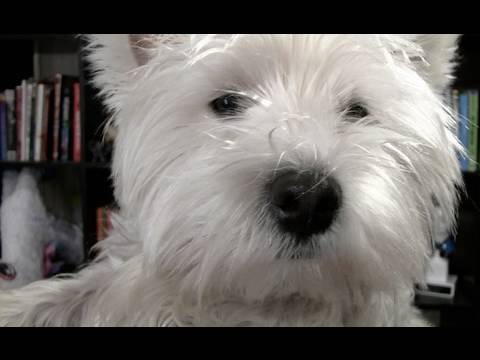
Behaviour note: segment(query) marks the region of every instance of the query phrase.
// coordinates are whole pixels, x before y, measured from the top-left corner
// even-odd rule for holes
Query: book
[[[21,130],[20,134],[21,140],[21,155],[20,160],[24,161],[27,159],[26,154],[27,154],[26,150],[27,146],[26,145],[27,123],[26,119],[27,119],[29,114],[27,112],[28,108],[27,104],[28,90],[27,81],[23,80],[21,84],[22,91],[21,98]]]
[[[15,87],[15,102],[16,124],[16,160],[18,161],[22,160],[22,146],[23,148],[22,139],[22,86],[20,85]]]
[[[70,117],[71,109],[70,111],[71,99],[71,90],[68,86],[63,89],[62,102],[62,116],[60,138],[60,159],[63,161],[67,161],[69,158],[69,147],[70,125]]]
[[[36,94],[35,112],[35,116],[32,129],[32,150],[33,156],[32,160],[36,161],[40,161],[41,143],[41,138],[42,124],[44,109],[44,94],[45,84],[38,84]]]
[[[31,80],[31,84],[32,88],[31,92],[31,96],[30,119],[30,126],[28,134],[28,141],[29,145],[28,150],[28,156],[27,160],[32,161],[34,160],[35,131],[36,121],[36,110],[37,99],[36,101],[37,93],[37,84]]]
[[[53,118],[52,139],[52,160],[56,161],[59,160],[59,140],[60,132],[61,110],[61,100],[62,78],[62,74],[56,74],[53,81],[54,85],[54,114]]]
[[[28,161],[30,158],[30,137],[32,122],[32,94],[34,90],[32,82],[28,81],[26,87],[27,85],[26,91],[26,95],[24,98],[25,105],[24,122],[25,129],[24,138],[24,161]]]
[[[460,156],[460,164],[462,172],[468,170],[468,125],[468,104],[469,106],[468,96],[467,92],[461,91],[459,94],[459,101],[458,105],[459,117],[459,132],[458,136],[461,143],[464,147],[467,154]]]
[[[73,84],[73,110],[72,119],[73,117],[72,124],[72,160],[77,162],[81,162],[81,120],[80,115],[81,117],[80,110],[80,85],[78,81]]]
[[[6,160],[7,148],[7,111],[6,100],[4,94],[0,94],[0,160]]]
[[[52,81],[49,85],[50,92],[49,97],[49,103],[47,129],[46,157],[46,160],[53,160],[53,149],[54,149],[53,145],[54,141],[53,142],[54,136],[54,120],[56,108],[55,105],[56,100],[55,93],[55,85]]]
[[[70,129],[71,107],[72,85],[77,79],[76,77],[60,74],[56,74],[54,77],[55,109],[53,123],[54,121],[53,132],[53,160],[68,160],[70,152]]]
[[[14,89],[6,90],[1,97],[5,103],[5,117],[4,132],[0,127],[0,158],[19,161],[47,161],[70,160],[81,161],[81,149],[80,86],[77,77],[57,74],[51,79],[37,82],[32,79],[25,79]]]
[[[7,160],[12,161],[16,160],[16,120],[15,111],[16,107],[15,102],[15,89],[6,89],[5,92],[5,97],[7,105]]]
[[[43,111],[41,123],[40,140],[40,150],[39,161],[47,161],[48,159],[47,150],[48,152],[48,143],[49,139],[48,137],[49,125],[52,113],[51,108],[51,94],[52,90],[51,85],[46,83],[44,86]]]
[[[469,93],[469,120],[470,124],[469,129],[469,144],[468,151],[470,159],[469,158],[468,171],[476,171],[477,167],[478,137],[478,90],[471,90]]]

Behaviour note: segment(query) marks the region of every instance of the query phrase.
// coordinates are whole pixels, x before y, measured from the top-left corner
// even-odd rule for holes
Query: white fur
[[[2,259],[12,265],[16,273],[15,279],[8,281],[0,281],[0,289],[10,289],[19,288],[25,285],[43,278],[43,258],[44,248],[47,241],[46,230],[49,225],[49,219],[38,186],[38,173],[30,169],[23,169],[19,174],[12,172],[5,173],[3,181],[4,188],[2,199],[1,211]]]
[[[72,278],[37,282],[21,290],[0,294],[0,325],[330,325],[364,325],[405,326],[425,324],[411,304],[413,282],[423,282],[424,269],[429,252],[432,217],[430,199],[434,193],[452,228],[455,224],[457,186],[461,188],[461,175],[455,154],[461,149],[453,131],[455,123],[440,96],[452,71],[456,36],[438,35],[429,37],[406,35],[146,35],[147,47],[136,36],[89,35],[89,58],[96,73],[95,82],[113,116],[111,126],[118,128],[113,165],[116,198],[120,206],[111,236],[99,245],[102,253],[95,262]],[[321,169],[335,177],[342,187],[344,201],[336,223],[305,250],[316,256],[289,261],[288,255],[302,253],[289,246],[289,236],[279,231],[266,210],[265,183],[281,168],[301,170]],[[259,102],[237,118],[222,121],[209,110],[208,103],[226,90],[245,93]],[[366,103],[371,115],[353,124],[340,109],[353,99]]]

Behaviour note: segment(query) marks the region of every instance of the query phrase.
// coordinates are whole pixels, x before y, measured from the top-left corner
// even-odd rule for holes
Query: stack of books
[[[111,217],[111,212],[110,208],[106,207],[100,207],[96,209],[96,241],[100,241],[106,238],[112,228]]]
[[[452,108],[454,116],[457,118],[457,134],[460,141],[466,150],[467,156],[460,156],[459,159],[462,171],[467,172],[474,172],[479,170],[478,159],[479,159],[478,134],[478,127],[479,123],[478,119],[479,111],[479,97],[478,90],[474,89],[451,89],[446,93],[447,104]]]
[[[51,80],[36,82],[31,79],[22,81],[15,89],[8,89],[0,94],[0,161],[81,161],[81,132],[80,109],[80,87],[78,78],[57,73]]]

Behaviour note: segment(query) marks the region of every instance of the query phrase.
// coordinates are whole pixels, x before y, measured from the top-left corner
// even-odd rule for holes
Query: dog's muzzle
[[[333,177],[320,175],[313,172],[302,172],[290,171],[276,176],[268,186],[268,192],[270,199],[271,211],[281,230],[294,235],[293,238],[299,243],[304,243],[311,240],[312,235],[324,233],[333,223],[341,205],[342,197],[341,187]]]

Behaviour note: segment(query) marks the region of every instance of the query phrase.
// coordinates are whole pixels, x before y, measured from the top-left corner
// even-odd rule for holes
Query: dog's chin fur
[[[180,289],[176,277],[154,275],[146,276],[143,270],[141,255],[125,261],[112,258],[100,258],[79,274],[67,279],[47,280],[36,282],[21,289],[2,294],[2,309],[1,326],[215,326],[424,326],[428,325],[411,305],[412,295],[410,289],[389,289],[373,291],[366,286],[355,289],[346,287],[340,292],[341,285],[334,291],[323,296],[319,293],[311,294],[301,290],[288,292],[278,283],[278,293],[273,292],[263,297],[256,293],[250,297],[227,287],[214,289],[200,298],[194,289]]]
[[[432,194],[450,227],[454,227],[458,193],[462,182],[456,154],[462,150],[455,136],[455,121],[440,97],[452,75],[457,36],[451,35],[237,35],[158,35],[138,34],[134,36],[108,35],[88,36],[87,54],[95,74],[94,82],[112,116],[111,125],[117,129],[113,167],[116,198],[120,206],[110,237],[98,244],[99,257],[80,272],[66,278],[41,281],[18,290],[0,293],[0,325],[163,326],[215,325],[238,326],[414,326],[426,324],[412,304],[413,283],[421,283],[430,248],[433,219]],[[335,178],[342,190],[343,200],[334,222],[326,232],[312,237],[303,247],[297,247],[291,235],[281,230],[270,213],[266,185],[279,171],[319,171]],[[233,91],[253,99],[241,114],[221,118],[207,104],[226,91]],[[360,120],[349,116],[344,107],[353,102],[363,102],[369,114]]]

